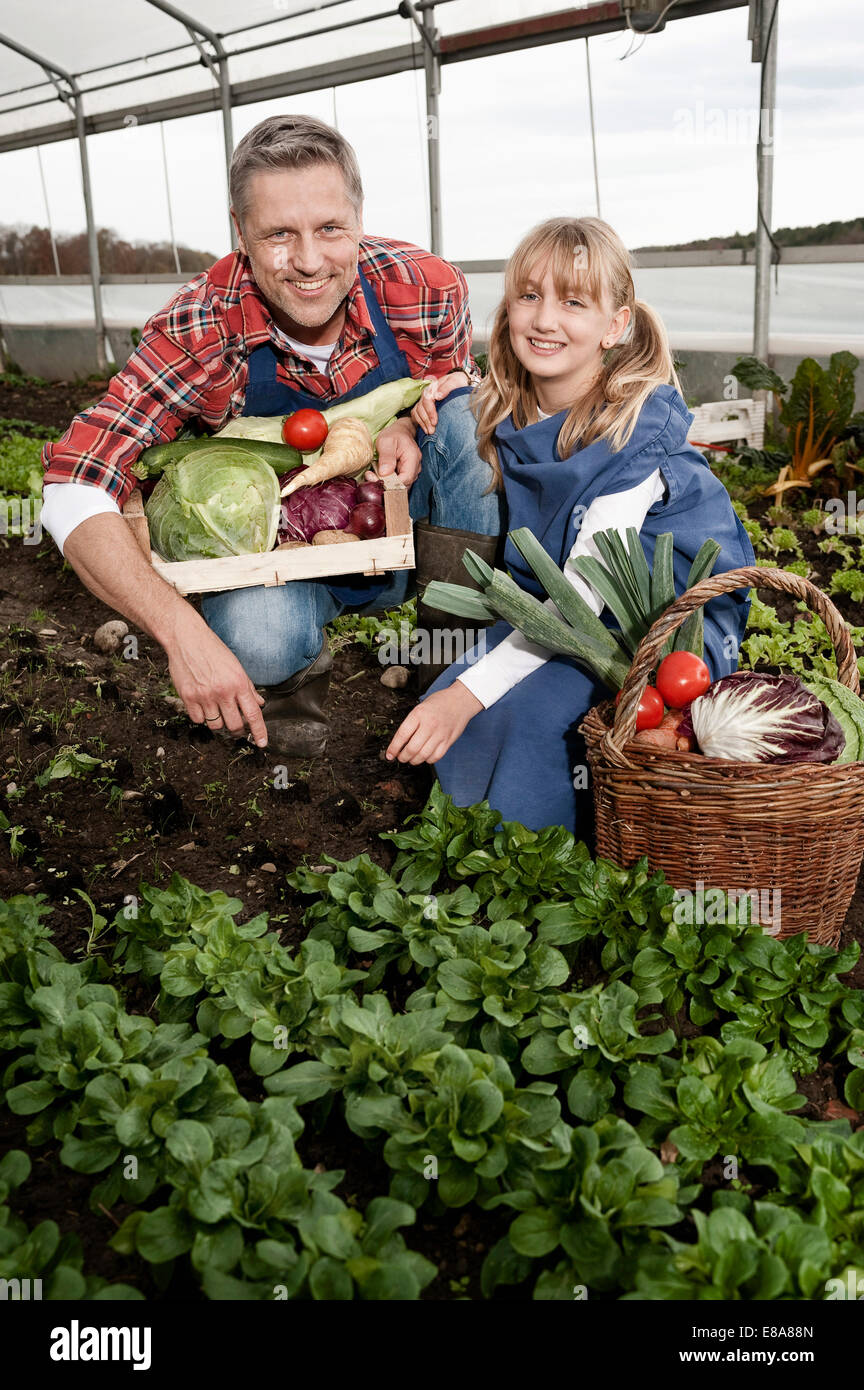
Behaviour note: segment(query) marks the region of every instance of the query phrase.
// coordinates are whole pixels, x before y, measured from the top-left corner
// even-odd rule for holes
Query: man
[[[404,376],[435,378],[415,418],[436,431],[418,444],[413,420],[401,417],[377,438],[380,474],[394,473],[410,489],[411,518],[430,518],[417,527],[417,581],[466,577],[458,562],[467,545],[491,561],[504,515],[501,494],[488,492],[492,472],[476,453],[466,390],[473,377],[466,281],[458,269],[412,245],[363,236],[361,180],[354,152],[337,131],[310,117],[279,116],[263,121],[245,136],[233,154],[229,184],[239,248],[180,289],[145,327],[140,343],[101,401],[78,415],[60,441],[46,446],[42,521],[89,590],[161,643],[168,656],[171,678],[192,720],[237,735],[248,725],[251,738],[288,757],[321,753],[328,733],[324,707],[332,661],[323,627],[345,609],[372,611],[400,602],[410,593],[410,572],[395,572],[386,580],[334,584],[318,581],[222,592],[201,598],[202,616],[149,566],[119,512],[136,482],[128,467],[147,446],[173,439],[185,422],[194,419],[214,431],[238,415],[285,415],[302,406],[327,407]]]

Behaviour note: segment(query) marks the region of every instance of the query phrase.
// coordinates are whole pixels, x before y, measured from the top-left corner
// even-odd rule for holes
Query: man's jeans
[[[331,594],[325,581],[292,581],[281,586],[239,589],[201,596],[201,610],[208,624],[236,655],[255,686],[276,686],[314,661],[321,651],[323,626],[347,610],[373,614],[399,605],[416,592],[413,570],[392,571],[384,591],[368,604],[349,610]],[[505,521],[504,495],[500,490],[485,494],[492,478],[491,467],[476,453],[475,420],[468,406],[468,394],[438,402],[438,424],[434,435],[422,445],[422,470],[409,492],[409,512],[414,521],[428,516],[432,524],[499,536]]]

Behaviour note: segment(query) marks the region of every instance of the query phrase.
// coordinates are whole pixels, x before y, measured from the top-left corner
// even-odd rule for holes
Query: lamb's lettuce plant
[[[683,1215],[678,1203],[678,1176],[641,1142],[635,1130],[623,1120],[611,1115],[572,1133],[572,1152],[566,1164],[551,1170],[535,1169],[529,1185],[480,1201],[485,1208],[510,1207],[518,1212],[504,1240],[490,1252],[483,1269],[484,1292],[489,1296],[500,1283],[510,1282],[509,1273],[514,1267],[513,1253],[533,1261],[562,1252],[569,1257],[554,1268],[541,1271],[534,1290],[534,1299],[572,1299],[574,1284],[583,1284],[597,1291],[611,1290],[627,1280],[634,1253],[649,1232],[678,1223]]]
[[[144,1297],[136,1288],[124,1283],[111,1284],[99,1276],[85,1276],[83,1247],[80,1238],[73,1233],[62,1235],[56,1221],[44,1220],[31,1227],[11,1210],[8,1199],[25,1185],[32,1172],[31,1160],[23,1150],[11,1149],[0,1160],[0,1280],[30,1284],[29,1296],[49,1301],[78,1301],[85,1300],[140,1301]],[[35,1282],[38,1293],[31,1290]]]

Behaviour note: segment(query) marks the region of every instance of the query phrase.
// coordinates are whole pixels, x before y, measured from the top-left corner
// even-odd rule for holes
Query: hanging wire
[[[631,56],[633,56],[640,51],[645,42],[645,38],[643,35],[641,43],[637,43],[637,39],[640,37],[637,31],[632,31],[633,35],[631,39],[630,45],[626,52],[622,55],[619,61],[623,61]]]
[[[671,8],[678,3],[682,3],[682,0],[670,0],[658,15],[653,25],[648,30],[634,30],[631,20],[629,8],[625,10],[624,15],[627,27],[633,35],[630,46],[620,60],[633,56],[640,51],[649,35],[655,32]],[[640,36],[643,41],[636,46],[636,41]]]
[[[681,3],[681,0],[670,0],[660,13],[652,26],[648,30],[642,31],[645,37],[655,32],[669,10],[677,3]],[[628,28],[629,26],[629,15],[628,13]]]
[[[45,210],[45,214],[48,227],[56,276],[61,275],[57,246],[51,216],[47,193],[47,189],[41,154],[41,147],[36,145],[36,152]]]
[[[588,94],[594,178],[596,207],[597,217],[601,217],[601,210],[595,126],[593,95],[591,72],[589,42],[587,35],[585,41],[585,48]]]
[[[170,186],[168,171],[164,127],[164,121],[159,121],[162,155],[163,169],[170,238],[173,251],[176,272],[178,276],[182,275],[178,250],[175,235]]]

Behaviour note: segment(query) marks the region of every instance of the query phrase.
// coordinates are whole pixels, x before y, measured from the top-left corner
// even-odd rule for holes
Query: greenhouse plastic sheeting
[[[724,334],[748,352],[747,337],[752,328],[753,267],[701,267],[684,270],[673,268],[649,268],[636,270],[636,294],[652,303],[662,315],[675,346],[722,347]],[[826,342],[862,353],[864,342],[856,307],[864,294],[864,265],[846,266],[786,266],[771,315],[774,331],[817,353]],[[0,325],[67,327],[93,323],[92,293],[88,285],[5,285],[0,285]],[[149,317],[167,302],[175,290],[173,284],[103,284],[104,317],[108,327],[142,328]],[[486,340],[504,282],[500,274],[470,273],[468,279],[472,317],[477,338]]]
[[[92,288],[88,284],[60,285],[22,285],[0,285],[0,324],[30,325],[43,324],[94,324]],[[142,328],[147,319],[166,303],[174,291],[170,284],[152,283],[125,285],[102,285],[103,312],[106,324],[119,324]],[[187,281],[177,280],[178,286]]]
[[[76,77],[83,92],[87,117],[142,104],[178,100],[203,92],[216,96],[218,85],[183,24],[143,0],[85,0],[64,4],[51,0],[4,0],[0,32]],[[189,0],[177,8],[220,37],[228,56],[231,85],[262,78],[301,74],[304,70],[411,45],[416,48],[416,65],[422,66],[423,45],[412,21],[398,16],[396,0],[267,0],[246,0],[241,10],[234,0]],[[40,67],[4,46],[0,46],[0,138],[69,122],[70,112]],[[443,36],[532,17],[562,8],[543,0],[451,0],[435,8],[434,19]]]

